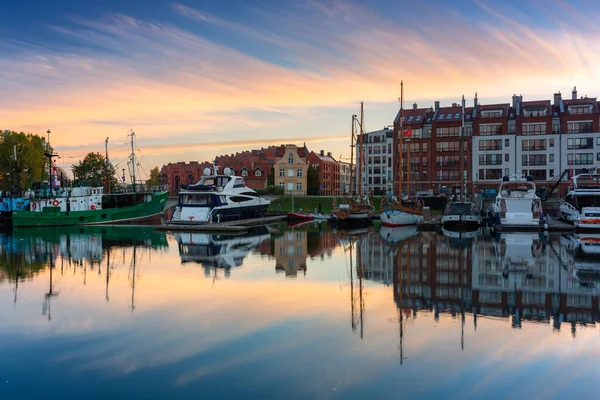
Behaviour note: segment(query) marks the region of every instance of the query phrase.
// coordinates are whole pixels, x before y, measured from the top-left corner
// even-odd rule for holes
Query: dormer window
[[[241,174],[243,177],[249,176],[248,175],[248,171],[246,169],[242,169]]]
[[[524,109],[524,116],[527,117],[542,117],[547,115],[547,111],[545,107],[544,108]]]
[[[484,118],[495,118],[502,117],[503,113],[502,110],[488,110],[484,111],[481,111],[481,117]]]
[[[289,156],[288,162],[289,164],[293,164],[294,162],[293,153],[290,153]]]
[[[260,170],[255,170],[255,176],[258,177],[262,176],[262,171]]]
[[[592,112],[592,106],[590,105],[581,105],[577,106],[570,106],[569,108],[569,112],[571,115],[584,114],[591,114]]]

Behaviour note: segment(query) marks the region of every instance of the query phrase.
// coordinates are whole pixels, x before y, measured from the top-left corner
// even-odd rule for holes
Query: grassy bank
[[[294,196],[294,208],[296,212],[299,208],[311,212],[319,211],[319,205],[320,205],[322,213],[330,213],[332,210],[333,197],[329,196]],[[273,199],[268,209],[269,212],[288,212],[292,211],[292,196],[284,196]],[[381,196],[375,196],[375,206],[378,213],[379,211],[379,205],[381,201]],[[336,197],[338,204],[344,198],[340,197]]]

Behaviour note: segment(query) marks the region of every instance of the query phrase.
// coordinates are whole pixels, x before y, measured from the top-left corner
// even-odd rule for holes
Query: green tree
[[[274,185],[274,181],[275,175],[274,167],[272,165],[269,170],[269,172],[267,182],[267,186],[269,186]]]
[[[86,155],[82,161],[72,167],[73,172],[76,184],[83,185],[101,185],[108,191],[115,187],[117,184],[114,167],[109,163],[107,163],[105,157],[98,152],[91,152]]]
[[[149,178],[146,182],[146,186],[149,188],[153,186],[158,186],[161,184],[161,180],[160,171],[158,167],[153,167],[155,168],[151,169]]]
[[[44,138],[34,134],[6,130],[0,133],[0,168],[2,178],[0,182],[0,188],[3,190],[12,190],[15,192],[21,192],[28,188],[34,182],[41,182],[48,179],[49,173],[48,159],[44,155],[45,152],[52,153],[53,149],[47,144]]]
[[[308,167],[307,176],[307,195],[318,195],[319,193],[320,183],[319,174],[316,168],[312,165]]]

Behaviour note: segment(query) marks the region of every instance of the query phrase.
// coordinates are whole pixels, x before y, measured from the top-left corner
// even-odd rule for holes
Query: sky
[[[284,143],[306,144],[309,149],[331,151],[336,158],[349,158],[351,119],[364,101],[365,131],[373,131],[391,125],[399,107],[400,81],[404,82],[404,106],[430,107],[438,99],[443,107],[465,96],[469,107],[476,91],[481,103],[509,102],[512,94],[522,94],[525,101],[549,99],[559,90],[568,98],[574,85],[580,95],[600,96],[600,57],[599,24],[600,11],[593,1],[450,1],[326,0],[180,1],[4,0],[0,5],[0,128],[40,134],[51,129],[51,144],[62,158],[57,162],[67,167],[91,151],[104,151],[104,140],[109,137],[109,156],[114,160],[123,160],[129,151],[128,134],[133,129],[143,172],[170,162],[213,160],[217,155]]]

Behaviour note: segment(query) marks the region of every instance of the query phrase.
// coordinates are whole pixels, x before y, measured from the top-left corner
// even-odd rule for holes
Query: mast
[[[361,102],[360,127],[360,145],[359,149],[358,172],[358,191],[357,191],[359,198],[362,194],[362,169],[363,165],[362,164],[364,151],[363,149],[364,137],[363,139],[364,134],[362,125],[364,117],[363,112],[363,102]]]
[[[403,81],[401,81],[401,86],[400,109],[400,119],[399,123],[400,123],[398,143],[399,151],[398,149],[399,154],[398,165],[399,185],[398,192],[398,201],[400,202],[402,198],[403,173],[402,172],[403,135],[404,134],[403,129],[404,122],[403,111]]]
[[[459,142],[460,164],[459,162],[460,168],[460,180],[461,184],[460,191],[460,201],[462,202],[466,200],[465,194],[464,169],[464,150],[463,148],[464,136],[465,110],[465,99],[463,94],[462,99],[462,110],[461,112],[462,118],[460,134]]]
[[[132,176],[133,192],[136,193],[136,181],[135,170],[136,166],[135,159],[134,142],[135,132],[131,131],[131,156],[132,172]]]
[[[350,169],[350,196],[353,196],[354,192],[354,173],[353,169],[354,143],[355,138],[354,137],[354,123],[355,115],[352,115],[351,139],[351,148]]]

